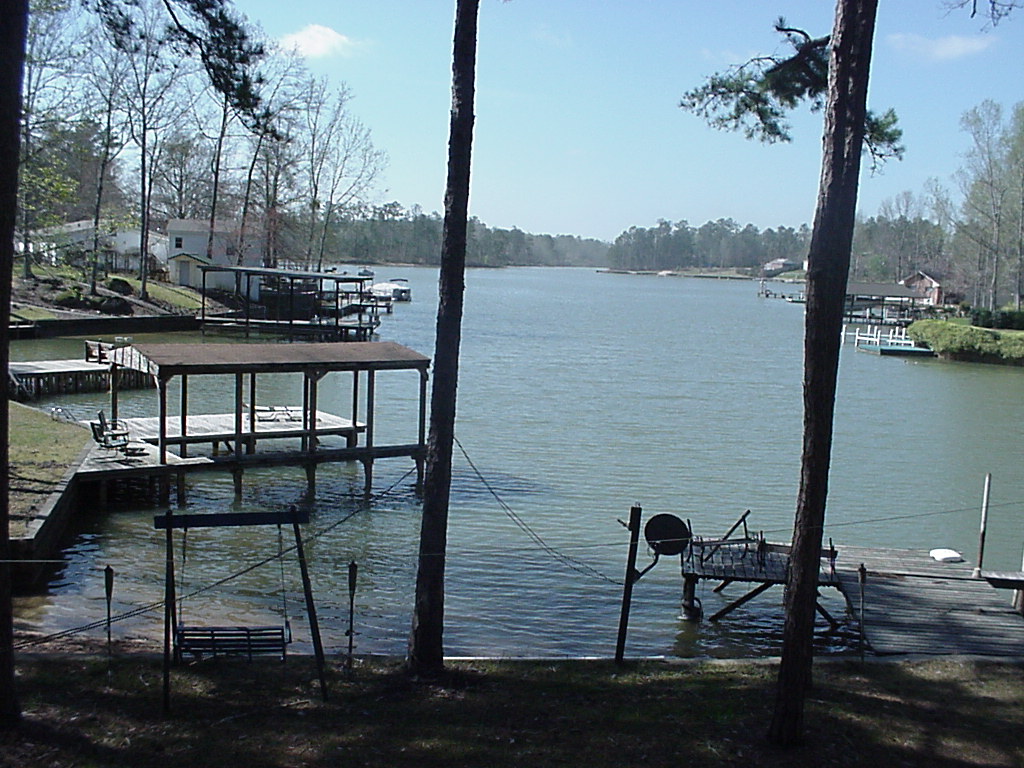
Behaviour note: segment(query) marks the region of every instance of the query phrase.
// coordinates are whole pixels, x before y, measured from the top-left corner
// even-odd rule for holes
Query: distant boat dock
[[[8,374],[10,378],[12,397],[19,400],[34,400],[45,396],[108,391],[111,386],[111,361],[109,356],[112,350],[125,346],[94,341],[86,341],[84,359],[75,359],[10,362]],[[117,371],[119,389],[134,389],[151,388],[156,385],[143,362],[130,352],[121,355],[122,363]]]
[[[373,277],[365,275],[349,275],[345,273],[214,265],[199,265],[202,272],[202,291],[205,296],[209,284],[226,279],[233,287],[234,300],[242,308],[231,316],[206,314],[205,302],[199,318],[201,328],[233,331],[245,334],[270,333],[319,341],[368,341],[381,323],[381,313],[392,312],[392,297],[375,295],[368,286]]]
[[[871,327],[866,330],[854,327],[845,326],[842,333],[844,341],[851,337],[857,350],[884,356],[917,357],[936,357],[935,352],[928,347],[919,345],[908,336],[905,328],[888,328],[884,334],[881,327]]]

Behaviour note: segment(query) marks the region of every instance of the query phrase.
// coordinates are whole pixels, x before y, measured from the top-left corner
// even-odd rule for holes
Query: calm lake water
[[[798,484],[801,425],[802,306],[757,298],[757,283],[600,274],[591,270],[520,268],[468,272],[456,434],[486,485],[459,453],[452,497],[447,575],[446,652],[451,655],[556,656],[613,653],[628,535],[620,523],[634,502],[643,505],[645,518],[665,511],[691,520],[697,536],[719,536],[748,508],[751,528],[776,541],[789,540]],[[994,475],[985,567],[1017,570],[1024,541],[1024,479],[1018,469],[1024,429],[1024,369],[874,357],[845,346],[842,355],[826,536],[841,544],[957,548],[974,561],[985,472]],[[325,466],[319,473],[316,499],[305,500],[305,475],[298,467],[247,473],[242,509],[274,509],[306,502],[313,512],[306,536],[324,641],[329,652],[347,648],[347,563],[359,563],[356,615],[357,652],[401,654],[406,648],[416,564],[419,506],[405,459],[376,463],[374,491],[394,490],[368,503],[360,499],[360,465]],[[102,618],[105,612],[101,569],[109,563],[117,572],[114,612],[130,610],[162,597],[163,537],[152,528],[153,509],[122,507],[109,514],[85,514],[45,595],[17,599],[18,619],[52,631]],[[723,656],[777,652],[781,633],[781,590],[770,591],[721,622],[691,625],[679,619],[679,562],[667,558],[635,586],[628,649],[630,655]],[[283,574],[275,562],[185,602],[185,621],[195,623],[275,623],[284,593],[300,651],[309,647],[297,565],[286,558]],[[276,530],[193,530],[179,590],[190,593],[277,552]],[[437,271],[389,269],[377,278],[407,277],[414,299],[384,319],[379,336],[433,355]],[[415,430],[416,383],[381,375],[377,399],[384,435]],[[205,473],[189,478],[188,511],[207,512],[233,507],[231,477]],[[81,341],[13,344],[15,360],[80,356]],[[193,411],[224,409],[230,401],[226,385],[204,382],[189,394]],[[161,611],[117,623],[124,636],[159,635]],[[290,379],[263,385],[263,402],[298,402],[299,383]],[[123,394],[122,416],[155,413],[155,394],[151,391]],[[714,595],[708,586],[699,593],[708,613],[743,593],[738,585]],[[83,417],[106,403],[98,394],[60,400]],[[347,392],[321,388],[321,408],[346,414]],[[495,495],[550,549],[539,546],[502,507]]]

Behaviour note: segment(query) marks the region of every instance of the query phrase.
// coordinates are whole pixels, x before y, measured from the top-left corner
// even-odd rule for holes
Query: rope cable
[[[616,585],[622,585],[588,564],[573,558],[550,545],[525,522],[501,497],[472,460],[459,440],[454,438],[455,443],[477,478],[510,519],[543,551],[566,566],[582,574]],[[297,549],[296,544],[282,548],[279,544],[279,551],[238,571],[178,597],[180,622],[182,601],[212,590],[278,559],[283,570],[283,557]],[[972,511],[975,507],[964,507],[930,512],[912,513],[830,523],[830,528],[869,524],[899,520],[924,518]],[[35,638],[27,638],[13,644],[16,649],[42,644],[103,627],[108,623],[106,618]],[[118,623],[162,608],[166,602],[162,599],[129,610],[111,617],[111,623]],[[312,540],[318,539],[349,520],[362,510],[356,510],[311,535]],[[386,498],[414,472],[415,468],[406,472],[386,489],[372,497],[376,500]],[[562,549],[588,549],[620,546],[621,542],[595,543],[564,545]],[[187,531],[183,534],[182,553],[182,578],[185,570],[187,543]],[[989,505],[993,507],[1011,507],[1024,503],[1019,500]],[[500,547],[501,552],[527,551],[526,548]],[[768,533],[789,531],[785,528],[764,529]],[[442,556],[446,553],[423,553],[419,557]],[[487,548],[477,548],[469,551],[484,552]]]
[[[621,584],[590,565],[567,555],[550,545],[525,522],[501,497],[484,476],[469,456],[466,450],[456,436],[454,441],[468,464],[479,480],[494,498],[505,513],[534,543],[552,557],[560,562],[565,566],[584,575],[617,585]]]

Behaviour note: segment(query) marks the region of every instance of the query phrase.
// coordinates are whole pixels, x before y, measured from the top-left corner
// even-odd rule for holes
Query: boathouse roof
[[[222,272],[235,273],[245,276],[274,277],[293,280],[321,280],[337,282],[364,283],[372,281],[372,277],[350,274],[346,272],[328,271],[308,271],[280,268],[233,266],[215,264],[199,266],[205,272]]]
[[[851,281],[847,284],[846,296],[862,296],[880,298],[922,298],[920,291],[901,284],[888,283],[855,282]]]
[[[428,369],[431,359],[397,342],[373,342],[319,343],[159,344],[137,344],[134,348],[151,363],[151,372],[161,378],[183,375],[302,371],[306,370],[329,371]]]

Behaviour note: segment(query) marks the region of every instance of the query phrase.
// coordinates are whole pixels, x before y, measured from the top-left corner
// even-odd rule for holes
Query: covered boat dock
[[[391,312],[391,302],[374,296],[369,290],[370,277],[337,272],[302,271],[289,269],[214,265],[201,264],[203,296],[207,295],[208,283],[218,276],[225,276],[233,283],[235,297],[242,307],[240,316],[213,316],[207,314],[204,301],[199,321],[203,328],[233,329],[243,332],[247,338],[252,333],[285,333],[290,338],[313,338],[325,341],[367,341],[379,326],[381,310]]]
[[[340,343],[144,344],[133,347],[145,362],[158,387],[159,412],[156,418],[124,420],[133,439],[156,446],[149,461],[158,475],[218,467],[233,471],[237,496],[241,494],[242,471],[250,466],[306,465],[310,486],[315,482],[315,466],[326,461],[361,461],[365,471],[365,491],[371,492],[373,461],[381,458],[405,456],[415,460],[418,482],[422,482],[426,445],[426,395],[430,358],[394,342],[354,342]],[[375,439],[377,374],[384,371],[412,371],[418,373],[418,415],[414,439],[398,444],[379,445]],[[233,410],[228,414],[190,414],[190,383],[195,376],[231,376],[234,380]],[[258,406],[258,374],[301,374],[303,383],[301,406]],[[320,386],[327,375],[338,373],[352,375],[350,413],[343,416],[318,410]],[[208,442],[215,448],[209,462],[186,462],[190,445]],[[300,448],[256,452],[258,442],[298,437]],[[180,402],[172,415],[169,403],[169,386],[178,378]],[[330,435],[345,437],[345,447],[322,446],[321,439]],[[112,390],[111,411],[117,420],[117,390]],[[127,351],[114,350],[114,360]],[[227,449],[225,454],[217,451],[221,444]],[[176,446],[177,455],[168,451]]]

